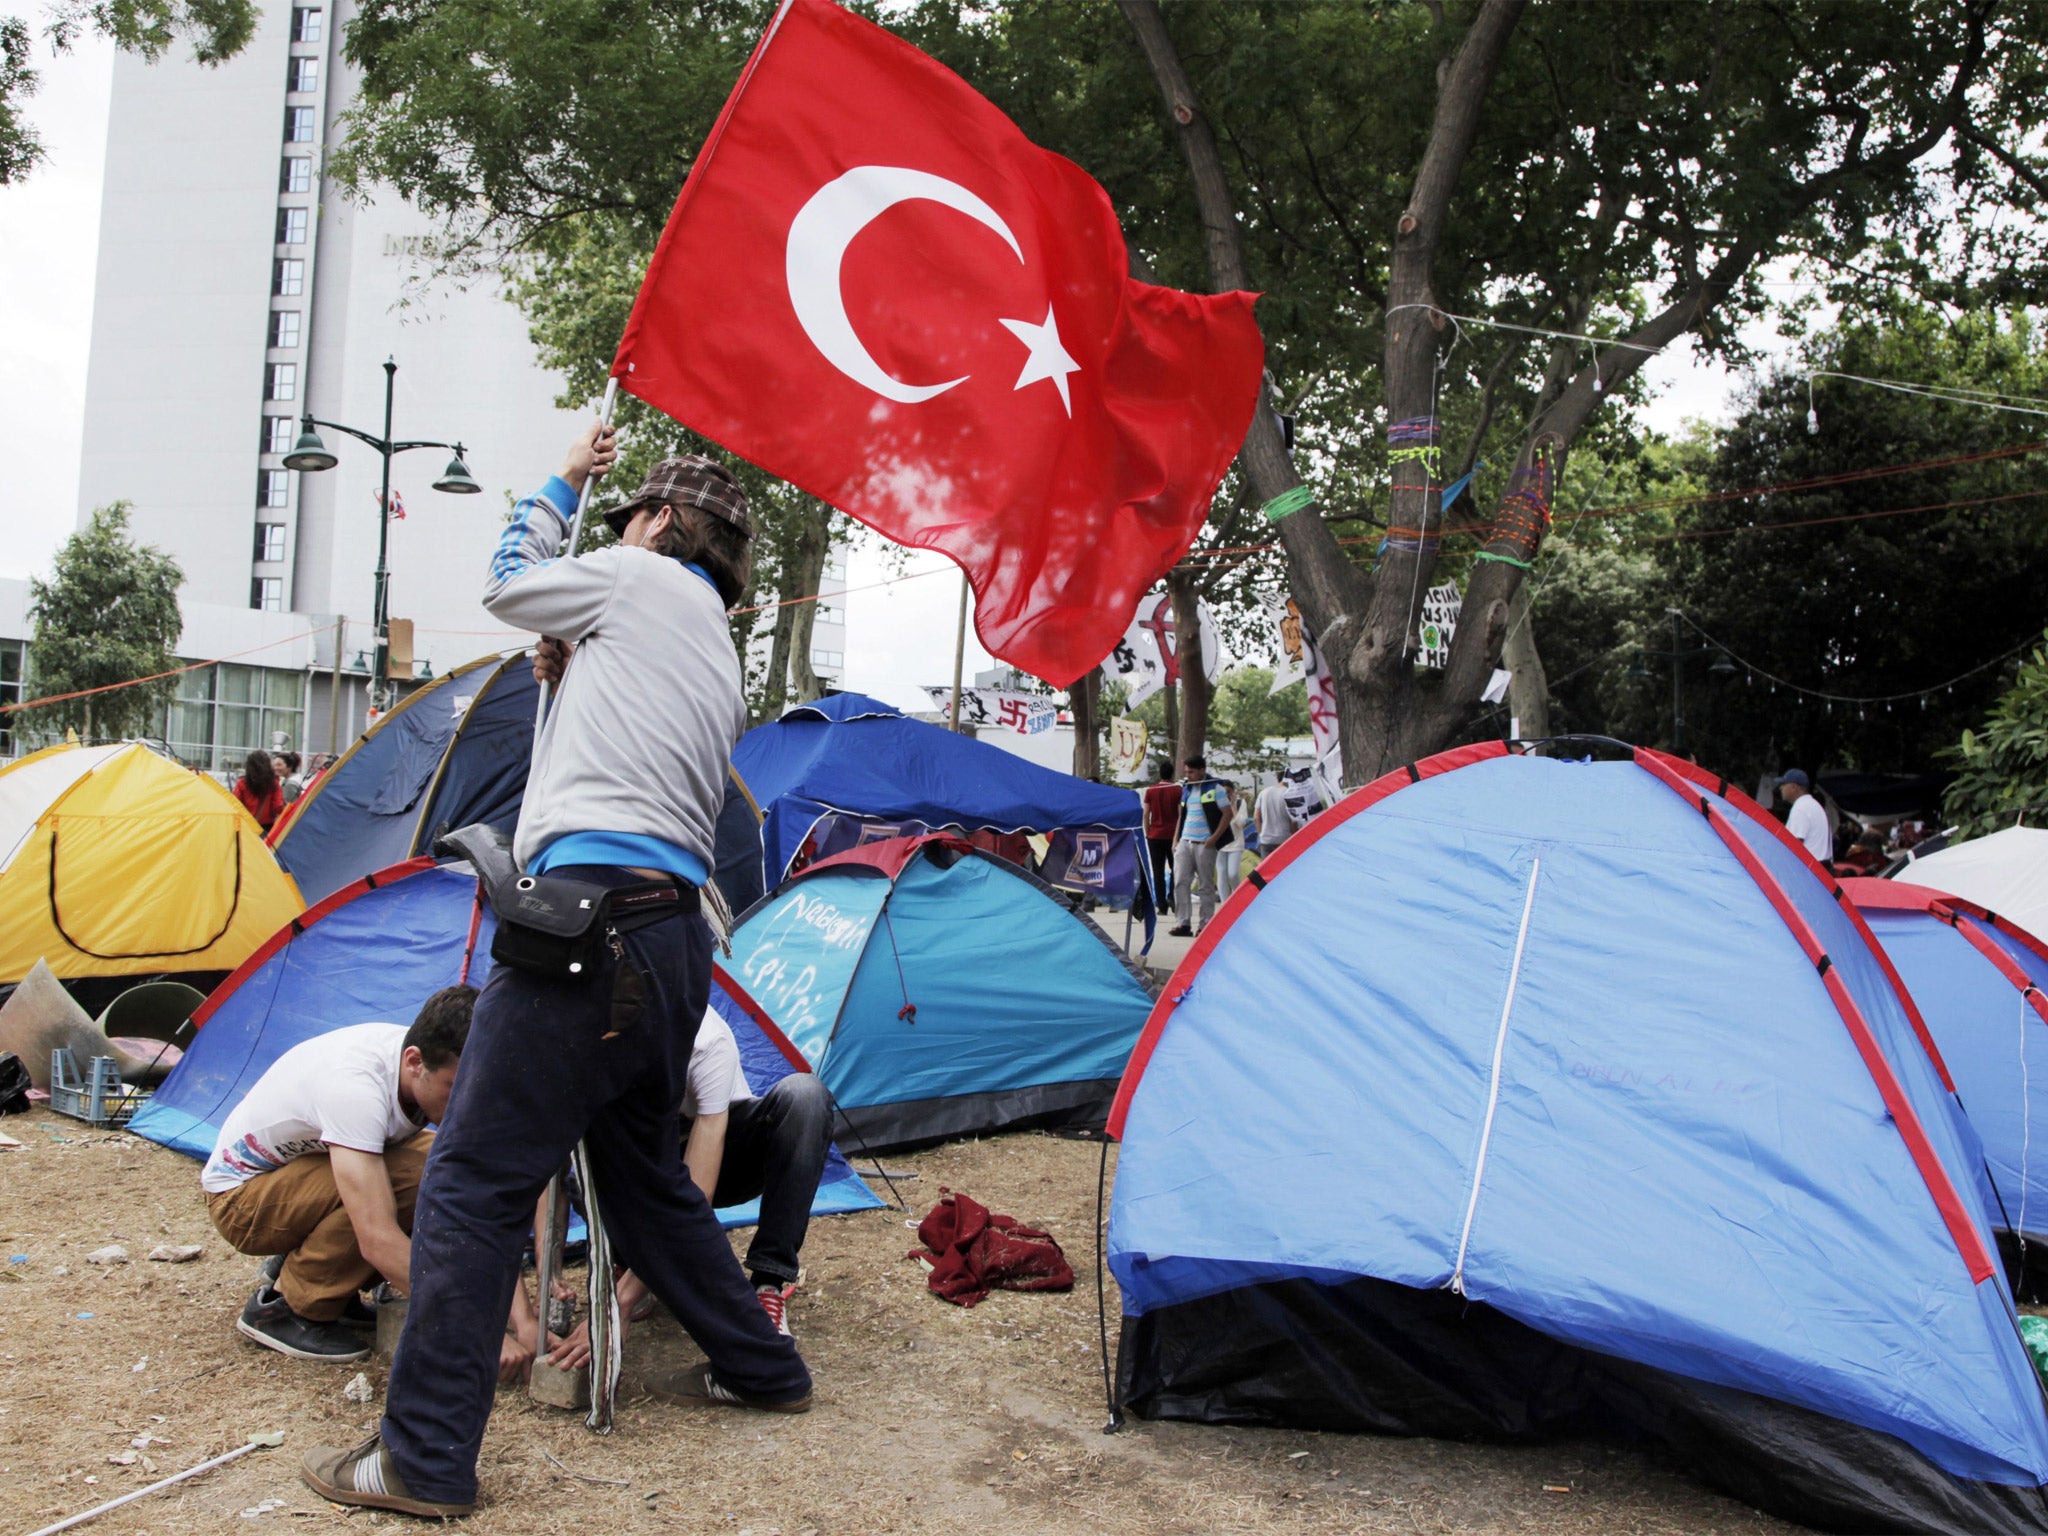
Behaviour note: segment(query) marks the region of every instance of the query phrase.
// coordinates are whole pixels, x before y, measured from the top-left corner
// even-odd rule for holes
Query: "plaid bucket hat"
[[[652,469],[633,497],[602,515],[615,534],[622,537],[626,526],[639,510],[669,505],[694,505],[730,524],[751,540],[753,534],[745,490],[726,467],[697,454],[663,460]]]

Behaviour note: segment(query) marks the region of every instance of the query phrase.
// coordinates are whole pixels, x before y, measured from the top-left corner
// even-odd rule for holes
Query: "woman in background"
[[[283,810],[284,800],[271,755],[264,750],[250,752],[244,764],[244,774],[235,784],[233,793],[267,834]]]

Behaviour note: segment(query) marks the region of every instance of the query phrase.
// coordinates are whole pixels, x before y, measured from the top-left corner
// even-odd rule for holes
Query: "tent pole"
[[[952,684],[950,730],[962,732],[961,707],[962,681],[964,658],[964,644],[971,587],[964,568],[961,574],[961,588],[956,635],[956,649]]]

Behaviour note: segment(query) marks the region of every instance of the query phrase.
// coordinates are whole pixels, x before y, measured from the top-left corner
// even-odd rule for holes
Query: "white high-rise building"
[[[305,414],[383,435],[386,358],[397,362],[393,438],[459,442],[482,495],[436,493],[451,451],[422,447],[393,460],[389,614],[412,622],[417,669],[435,672],[527,638],[492,621],[478,602],[488,558],[515,498],[541,485],[587,414],[556,406],[562,377],[538,364],[524,319],[489,273],[464,286],[437,276],[437,224],[389,190],[351,203],[321,173],[355,83],[340,46],[352,5],[322,1],[268,8],[249,48],[220,68],[119,55],[114,66],[78,514],[126,499],[137,539],[175,555],[185,572],[183,656],[248,655],[233,667],[190,678],[165,732],[183,756],[221,763],[275,738],[280,710],[303,718],[291,744],[321,751],[347,743],[364,722],[379,534],[380,455],[341,431],[319,429],[337,468],[303,475],[282,467]],[[253,691],[274,708],[261,721],[270,739],[244,742],[240,714],[226,739],[219,704]],[[844,614],[820,615],[812,650],[820,674],[843,675]]]

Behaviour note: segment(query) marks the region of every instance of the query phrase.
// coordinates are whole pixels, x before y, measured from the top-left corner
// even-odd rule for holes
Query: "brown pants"
[[[278,1285],[292,1311],[311,1321],[330,1322],[339,1318],[349,1300],[379,1277],[361,1252],[325,1153],[302,1156],[227,1191],[208,1194],[209,1215],[222,1236],[238,1251],[253,1255],[287,1254]],[[392,1187],[399,1226],[410,1234],[417,1192],[435,1133],[427,1130],[385,1153],[383,1159]]]

